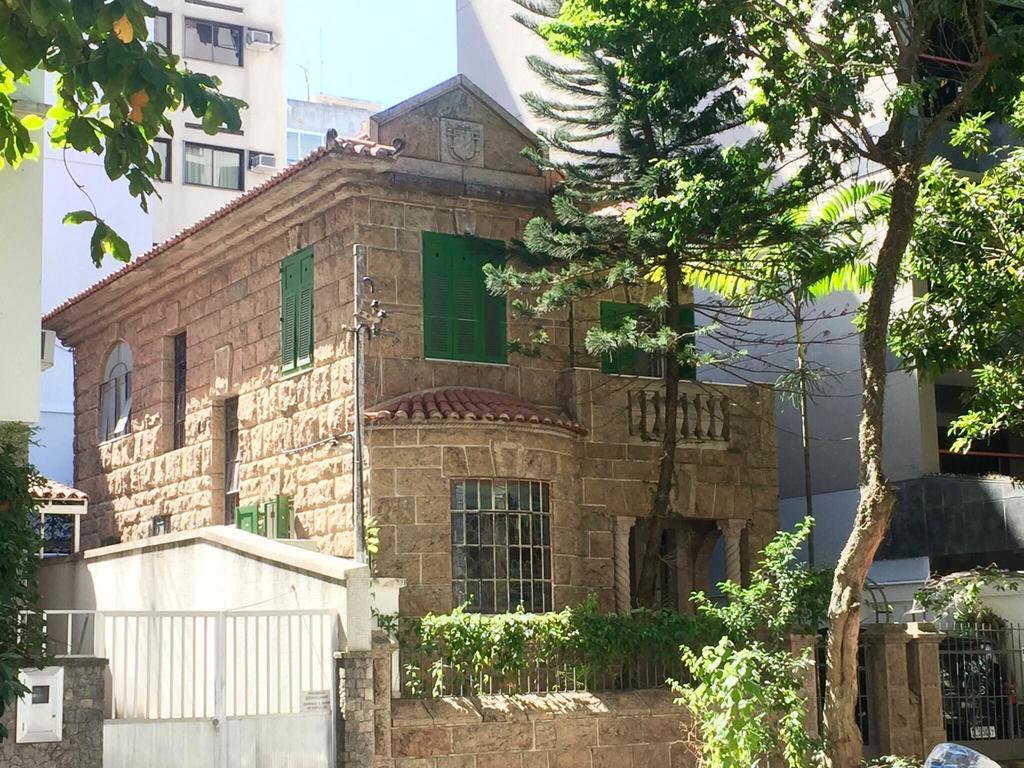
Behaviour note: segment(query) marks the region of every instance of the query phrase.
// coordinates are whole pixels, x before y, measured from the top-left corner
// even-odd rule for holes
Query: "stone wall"
[[[471,699],[453,698],[422,701],[396,700],[392,705],[391,755],[387,758],[378,757],[376,764],[384,768],[677,768],[696,764],[687,742],[687,713],[673,703],[669,690],[604,693],[559,693],[519,696],[487,696]]]
[[[61,741],[52,743],[18,744],[15,739],[17,705],[12,706],[2,715],[2,721],[11,737],[0,743],[0,766],[7,768],[103,768],[103,730],[105,691],[104,686],[104,673],[107,661],[103,659],[63,659],[58,662],[64,669],[63,731]]]

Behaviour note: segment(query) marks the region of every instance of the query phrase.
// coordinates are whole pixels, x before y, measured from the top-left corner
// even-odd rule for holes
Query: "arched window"
[[[125,342],[118,342],[107,358],[103,380],[100,390],[100,406],[99,439],[104,441],[127,434],[131,431],[131,414],[132,392],[131,384],[132,362],[131,350]]]

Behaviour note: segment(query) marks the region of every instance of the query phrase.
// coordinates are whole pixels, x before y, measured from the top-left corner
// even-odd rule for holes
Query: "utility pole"
[[[387,313],[376,299],[370,301],[370,313],[365,310],[365,292],[374,293],[373,280],[366,275],[366,247],[357,243],[353,248],[353,325],[351,329],[354,343],[354,396],[353,455],[353,509],[354,555],[357,562],[368,563],[365,529],[363,454],[364,437],[365,385],[365,345],[370,337],[378,335]]]

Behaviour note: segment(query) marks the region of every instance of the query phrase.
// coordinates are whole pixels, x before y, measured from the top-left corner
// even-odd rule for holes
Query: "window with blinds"
[[[285,257],[280,266],[281,280],[281,343],[280,347],[281,371],[286,374],[312,367],[314,338],[313,315],[314,265],[314,253],[311,247]]]
[[[601,362],[601,369],[603,373],[662,378],[664,374],[664,355],[635,348],[619,348],[603,355]],[[641,332],[645,332],[641,321],[651,312],[648,307],[642,304],[603,301],[600,305],[600,323],[603,330],[615,331],[621,329],[627,319],[636,318]],[[686,336],[679,344],[680,358],[679,373],[680,378],[686,380],[696,379],[696,367],[689,359],[691,354],[683,354],[694,347],[693,336]],[[679,306],[679,324],[685,330],[692,330],[695,326],[693,306]],[[661,321],[652,321],[653,330]]]
[[[504,364],[507,360],[506,296],[494,296],[487,291],[483,269],[485,264],[502,265],[505,257],[505,244],[500,241],[435,233],[423,233],[423,277],[424,355],[428,358]]]

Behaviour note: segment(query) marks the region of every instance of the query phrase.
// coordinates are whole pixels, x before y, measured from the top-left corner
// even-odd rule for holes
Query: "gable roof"
[[[318,148],[303,159],[281,170],[262,183],[235,197],[203,218],[179,232],[90,286],[67,299],[44,315],[42,319],[45,323],[92,294],[145,264],[166,251],[264,194],[327,156],[339,155],[372,159],[395,159],[400,151],[394,147],[362,139],[348,138],[337,138],[333,145]]]
[[[435,86],[389,108],[370,116],[369,129],[370,139],[377,140],[379,126],[387,123],[454,90],[461,89],[468,92],[494,112],[533,145],[539,145],[540,138],[522,122],[463,74],[459,74]]]

